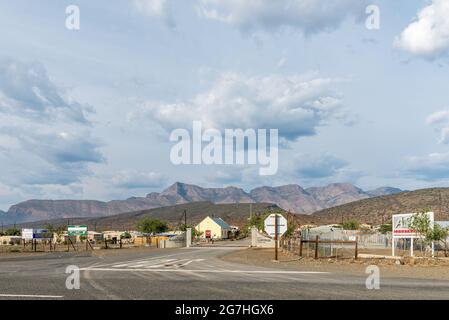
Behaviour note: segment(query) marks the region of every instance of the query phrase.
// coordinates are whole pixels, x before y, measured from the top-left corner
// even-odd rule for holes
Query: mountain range
[[[52,219],[78,217],[101,217],[110,216],[122,213],[196,202],[210,202],[216,204],[251,203],[270,203],[275,204],[287,211],[300,214],[309,214],[324,209],[363,199],[402,192],[402,190],[396,188],[386,187],[365,191],[351,184],[346,183],[332,184],[321,187],[303,188],[295,184],[276,187],[259,187],[247,192],[240,188],[233,187],[219,188],[205,188],[194,185],[177,182],[160,193],[151,193],[144,197],[134,197],[124,200],[115,200],[107,202],[92,200],[30,200],[13,205],[6,213],[0,211],[0,221],[6,224]]]
[[[426,211],[433,211],[435,221],[449,221],[449,188],[428,188],[372,198],[365,199],[321,210],[314,213],[306,217],[308,221],[319,224],[334,223],[338,223],[342,221],[355,220],[372,224],[378,224],[390,221],[393,214],[412,213]]]

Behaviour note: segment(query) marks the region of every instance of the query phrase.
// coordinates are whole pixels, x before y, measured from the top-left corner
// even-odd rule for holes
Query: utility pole
[[[276,212],[275,217],[275,261],[278,261],[278,216]]]
[[[186,231],[187,229],[187,212],[188,211],[184,210],[184,220]]]
[[[250,219],[252,219],[252,203],[250,203]]]

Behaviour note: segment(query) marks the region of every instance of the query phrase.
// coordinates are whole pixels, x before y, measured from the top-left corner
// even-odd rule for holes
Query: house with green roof
[[[208,216],[199,223],[195,228],[198,232],[202,233],[200,237],[204,239],[213,239],[217,240],[222,239],[226,239],[229,237],[229,233],[231,229],[230,225],[226,223],[223,219],[219,218],[213,217]]]

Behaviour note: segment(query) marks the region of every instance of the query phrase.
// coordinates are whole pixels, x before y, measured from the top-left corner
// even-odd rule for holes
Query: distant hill
[[[406,191],[397,188],[389,187],[381,187],[376,189],[368,191],[367,192],[370,196],[375,197],[386,195],[396,194],[402,192]]]
[[[427,209],[434,211],[435,215],[435,220],[449,220],[449,188],[431,188],[405,192],[384,196],[360,200],[331,208],[321,210],[309,216],[309,221],[313,221],[319,223],[338,223],[344,220],[355,219],[361,222],[380,224],[384,221],[391,221],[392,214],[409,213],[415,212]]]
[[[352,219],[365,223],[378,224],[391,221],[392,214],[409,213],[428,209],[434,211],[436,220],[449,220],[449,188],[434,188],[413,191],[409,191],[383,196],[363,199],[334,207],[318,211],[310,215],[300,214],[291,214],[289,218],[294,218],[299,224],[325,224],[338,223]],[[183,211],[188,210],[188,222],[195,224],[208,215],[214,215],[222,218],[231,224],[242,226],[249,216],[250,204],[246,203],[234,204],[216,204],[209,202],[195,202],[184,204],[131,212],[106,217],[69,219],[71,224],[87,224],[92,229],[96,225],[98,229],[132,229],[137,221],[144,217],[151,217],[165,220],[174,225],[183,221]],[[67,219],[52,220],[36,222],[30,222],[18,225],[20,227],[42,227],[49,223],[56,225],[67,225]],[[252,208],[253,214],[261,213],[278,206],[268,203],[253,203]],[[288,199],[290,194],[303,191],[294,187],[290,187],[286,190],[281,188],[282,192],[277,200]],[[264,192],[263,189],[256,192]],[[288,216],[287,211],[283,213]]]
[[[370,197],[400,192],[399,189],[386,187],[366,192],[350,184],[331,184],[327,186],[304,189],[298,185],[288,185],[276,187],[259,187],[247,192],[242,189],[234,187],[218,188],[204,188],[194,185],[186,184],[177,182],[160,193],[151,193],[144,197],[134,197],[124,200],[117,200],[106,202],[91,200],[29,200],[12,206],[5,215],[0,213],[0,219],[5,224],[10,223],[76,217],[99,217],[110,216],[122,213],[195,202],[211,202],[217,204],[244,203],[273,203],[286,210],[301,214],[309,214],[322,209]]]
[[[275,205],[264,203],[251,204],[251,209],[249,204],[214,204],[210,202],[196,202],[191,203],[126,213],[107,217],[85,218],[57,219],[23,223],[16,226],[19,228],[37,228],[44,227],[50,224],[54,226],[67,225],[67,223],[73,224],[88,225],[89,230],[116,230],[125,230],[134,229],[137,222],[145,217],[154,218],[166,221],[174,226],[184,222],[184,218],[183,211],[187,210],[187,223],[195,225],[207,216],[213,216],[220,217],[228,223],[232,225],[243,226],[247,221],[250,215],[250,209],[254,215],[263,213],[271,209],[279,210],[285,214],[287,213]]]

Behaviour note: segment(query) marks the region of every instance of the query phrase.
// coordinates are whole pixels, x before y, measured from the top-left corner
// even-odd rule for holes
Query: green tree
[[[130,239],[132,237],[130,233],[129,232],[125,232],[121,234],[120,238],[123,239]]]
[[[341,225],[344,230],[358,230],[360,227],[360,223],[356,220],[350,220],[343,222]]]
[[[426,212],[420,212],[415,214],[410,218],[408,227],[412,230],[414,230],[421,242],[421,254],[424,255],[423,246],[424,248],[423,244],[427,244],[432,241],[428,239],[430,239],[431,238],[432,228],[430,219]]]
[[[191,228],[192,239],[196,239],[200,237],[204,232],[196,230],[195,226],[190,225],[182,223],[183,224],[179,224],[177,228],[180,231],[184,231],[184,232],[188,229],[186,228]]]
[[[199,231],[194,228],[192,228],[192,239],[197,239],[202,236],[204,232],[203,231]]]
[[[448,246],[447,239],[449,235],[449,229],[447,228],[443,228],[438,224],[434,224],[434,228],[429,231],[428,232],[426,236],[426,241],[431,243],[432,242],[439,242],[443,244],[444,246],[444,252],[446,258],[448,255]]]
[[[385,234],[389,232],[392,232],[392,226],[391,222],[390,224],[386,223],[388,224],[382,224],[379,229],[379,231],[380,233]]]
[[[253,215],[249,220],[248,218],[247,227],[249,228],[254,226],[255,227],[259,230],[263,230],[264,228],[264,222],[265,218],[270,214],[266,213],[265,214],[259,215]]]
[[[11,228],[5,231],[7,232],[3,233],[7,236],[20,236],[21,234],[21,230],[20,230],[16,228]]]
[[[287,227],[287,229],[284,235],[284,237],[291,237],[293,234],[297,226],[293,221],[289,221]]]
[[[168,230],[168,225],[166,222],[156,219],[148,218],[144,218],[137,223],[137,230],[143,233],[152,233],[152,234],[164,232]]]

